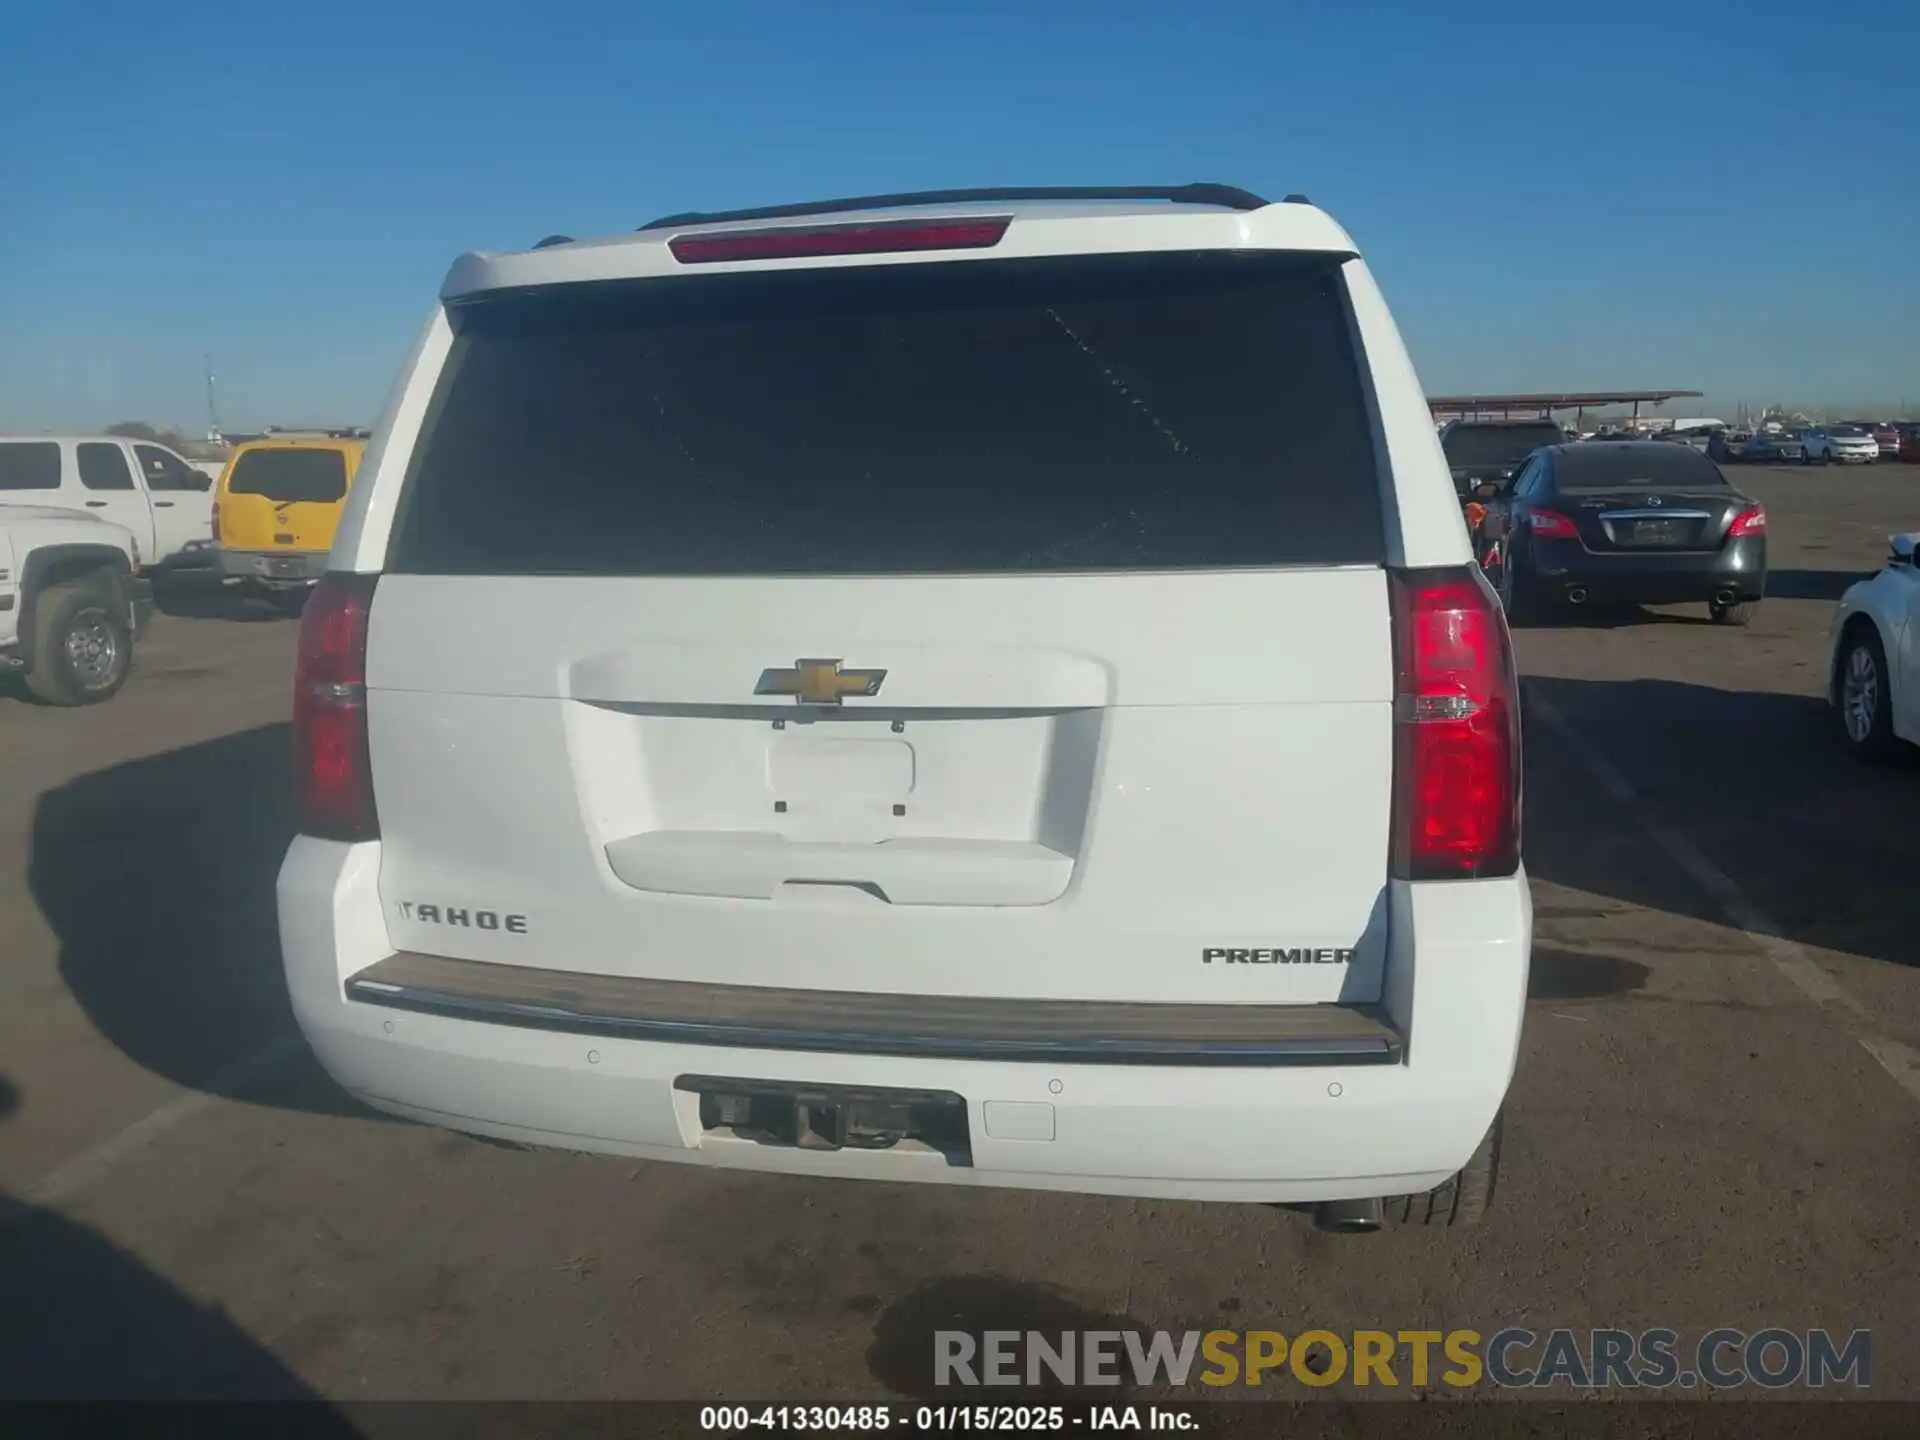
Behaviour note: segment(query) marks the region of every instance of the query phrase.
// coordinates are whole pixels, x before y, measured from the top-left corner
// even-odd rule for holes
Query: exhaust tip
[[[1346,1234],[1361,1234],[1377,1232],[1384,1226],[1383,1203],[1378,1197],[1370,1199],[1321,1202],[1315,1206],[1313,1216],[1315,1227],[1323,1231]]]
[[[1566,593],[1569,602],[1576,605],[1587,603],[1589,592],[1585,586],[1570,586]]]
[[[1717,591],[1715,595],[1715,603],[1724,607],[1730,607],[1736,603],[1738,598],[1737,591],[1729,587]]]

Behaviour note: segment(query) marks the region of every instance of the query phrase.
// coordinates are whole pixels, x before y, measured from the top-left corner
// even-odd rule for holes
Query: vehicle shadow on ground
[[[1525,628],[1550,629],[1611,629],[1648,625],[1714,625],[1706,605],[1652,609],[1629,605],[1590,604],[1578,607],[1558,606],[1529,617]],[[1773,600],[1837,601],[1851,585],[1871,576],[1872,571],[1788,569],[1769,572],[1763,602]]]
[[[1783,569],[1768,572],[1766,598],[1821,601],[1837,601],[1850,586],[1872,576],[1873,570]]]
[[[59,940],[61,977],[96,1029],[136,1063],[178,1084],[203,1089],[225,1070],[295,1031],[280,958],[275,903],[276,874],[293,833],[289,726],[276,723],[132,761],[80,777],[41,796],[32,821],[28,878],[31,894]],[[293,1056],[248,1078],[247,1100],[327,1113],[370,1115],[331,1083],[302,1045]]]
[[[1920,934],[1908,909],[1888,900],[1907,893],[1920,860],[1920,764],[1867,767],[1849,758],[1833,732],[1826,704],[1814,696],[1732,691],[1667,680],[1596,681],[1529,676],[1523,683],[1527,728],[1526,861],[1530,876],[1556,884],[1718,924],[1729,923],[1718,899],[1666,855],[1641,825],[1619,823],[1616,801],[1601,790],[1577,750],[1590,749],[1627,778],[1646,813],[1683,834],[1792,940],[1904,965],[1920,967]],[[1539,720],[1542,703],[1567,723],[1575,742]]]
[[[1675,608],[1655,610],[1629,605],[1590,604],[1579,607],[1559,607],[1539,612],[1528,618],[1525,629],[1610,629],[1654,625],[1688,625],[1709,626],[1714,624],[1703,604],[1693,611]]]
[[[174,1400],[308,1402],[299,1411],[276,1411],[268,1426],[275,1433],[352,1436],[359,1431],[223,1313],[191,1299],[90,1228],[0,1193],[0,1402]],[[18,1092],[0,1075],[0,1122],[18,1106]],[[28,1414],[10,1413],[10,1433],[40,1433]],[[93,1417],[102,1433],[136,1427],[111,1425],[105,1415]],[[69,1420],[59,1433],[78,1433]]]
[[[203,620],[221,620],[239,623],[261,623],[294,618],[264,599],[221,584],[218,577],[195,573],[159,579],[154,588],[155,609],[170,617]]]

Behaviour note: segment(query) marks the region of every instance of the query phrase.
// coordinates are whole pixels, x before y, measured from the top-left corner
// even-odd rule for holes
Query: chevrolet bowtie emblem
[[[840,659],[800,659],[790,668],[768,668],[762,672],[754,691],[756,695],[790,696],[801,705],[839,705],[847,696],[866,697],[877,695],[887,672],[883,670],[842,670]]]

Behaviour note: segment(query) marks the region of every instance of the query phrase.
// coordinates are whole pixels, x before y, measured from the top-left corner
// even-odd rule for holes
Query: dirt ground
[[[1920,858],[1920,766],[1864,771],[1838,753],[1821,702],[1831,602],[1881,561],[1889,531],[1920,527],[1920,467],[1734,472],[1771,512],[1771,595],[1745,632],[1675,610],[1520,632],[1528,721],[1527,860],[1539,916],[1532,994],[1495,1217],[1474,1231],[1335,1237],[1282,1210],[784,1179],[515,1150],[369,1115],[331,1086],[294,1035],[279,970],[271,886],[290,828],[286,775],[291,623],[194,590],[173,594],[124,693],[104,708],[64,713],[0,698],[0,1261],[0,1396],[857,1398],[928,1393],[934,1328],[1474,1328],[1872,1329],[1876,1395],[1920,1399],[1920,1077],[1898,1073],[1920,1049],[1920,929],[1909,901]]]

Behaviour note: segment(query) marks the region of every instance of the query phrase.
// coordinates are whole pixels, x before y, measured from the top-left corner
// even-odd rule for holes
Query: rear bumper
[[[950,1044],[902,1054],[900,1045],[837,1048],[830,1044],[779,1048],[746,1032],[638,1031],[629,1023],[638,1011],[659,1018],[637,989],[611,992],[549,970],[556,987],[534,1020],[445,1004],[449,989],[474,998],[473,970],[503,975],[507,968],[402,956],[412,967],[380,968],[394,955],[377,891],[380,847],[299,839],[289,852],[277,882],[280,926],[294,1014],[321,1063],[342,1086],[375,1108],[450,1128],[545,1145],[739,1169],[1161,1197],[1294,1203],[1417,1192],[1441,1183],[1468,1159],[1502,1103],[1513,1073],[1524,1003],[1532,915],[1524,878],[1393,888],[1396,935],[1422,937],[1416,965],[1410,937],[1389,961],[1385,999],[1369,1023],[1395,1047],[1358,1053],[1098,1057],[1071,1048],[964,1059]],[[968,1164],[922,1148],[818,1150],[763,1144],[703,1128],[697,1096],[675,1082],[698,1074],[772,1083],[950,1092],[965,1099],[970,1141]],[[370,980],[415,994],[356,999]]]
[[[1742,602],[1763,598],[1766,572],[1766,549],[1763,535],[1733,540],[1714,552],[1600,554],[1573,540],[1533,541],[1527,556],[1530,571],[1542,593],[1550,599],[1575,587],[1585,588],[1588,601],[1599,603],[1676,604],[1708,601],[1730,589]]]
[[[271,584],[305,584],[315,582],[326,572],[329,556],[327,551],[282,551],[256,552],[223,548],[218,551],[218,567],[222,576]]]

